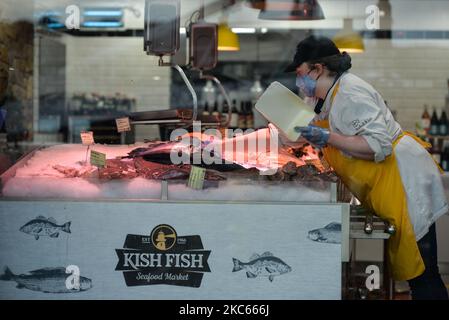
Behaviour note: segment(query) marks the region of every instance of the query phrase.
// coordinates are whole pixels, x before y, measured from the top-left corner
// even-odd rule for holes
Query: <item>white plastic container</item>
[[[315,114],[313,107],[307,104],[298,96],[280,83],[278,82],[273,82],[265,91],[256,103],[255,107],[268,121],[272,123],[288,137],[292,141],[296,141],[301,135],[293,129],[297,126],[301,127],[309,125],[310,121],[314,118]]]

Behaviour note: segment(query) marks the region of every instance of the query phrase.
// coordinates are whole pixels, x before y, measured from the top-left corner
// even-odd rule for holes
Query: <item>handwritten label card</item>
[[[90,156],[90,161],[91,165],[99,167],[105,167],[106,165],[106,154],[102,153],[92,150]]]
[[[188,187],[192,188],[193,189],[199,190],[203,189],[204,181],[205,179],[206,169],[194,166],[192,166],[188,182]]]
[[[85,132],[81,132],[80,134],[83,146],[84,145],[92,145],[94,144],[94,140],[93,133],[92,131],[89,131]]]
[[[117,130],[119,133],[124,132],[131,131],[130,121],[128,117],[123,117],[125,118],[118,118],[114,121],[116,121]]]

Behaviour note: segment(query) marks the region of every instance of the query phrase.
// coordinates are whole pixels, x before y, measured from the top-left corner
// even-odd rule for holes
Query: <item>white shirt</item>
[[[402,131],[401,127],[395,120],[391,112],[386,105],[381,95],[369,84],[353,74],[345,73],[340,78],[339,90],[331,106],[331,98],[335,85],[330,91],[325,101],[321,112],[315,119],[329,119],[330,130],[345,135],[360,135],[364,137],[375,154],[374,158],[375,162],[380,162],[393,153],[392,144]],[[414,228],[415,236],[417,241],[427,233],[429,228],[438,218],[449,210],[440,173],[430,154],[411,137],[403,136],[394,150],[405,192],[407,196],[407,204],[410,218]]]
[[[386,105],[381,95],[369,84],[353,74],[345,73],[339,78],[339,90],[334,100],[331,108],[331,98],[335,85],[330,91],[323,106],[323,109],[319,116],[321,119],[328,118],[330,123],[331,130],[344,135],[362,135],[365,139],[375,154],[373,159],[377,162],[383,161],[386,157],[392,153],[392,142],[402,131],[400,126],[395,120],[391,112]]]

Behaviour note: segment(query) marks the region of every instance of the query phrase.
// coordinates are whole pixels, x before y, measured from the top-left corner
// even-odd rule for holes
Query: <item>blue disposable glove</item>
[[[327,143],[329,139],[330,135],[330,134],[329,130],[318,127],[316,126],[310,125],[306,127],[295,127],[294,130],[299,133],[301,133],[301,136],[315,146],[319,148],[323,148]]]
[[[299,148],[308,142],[304,138],[300,138],[296,141],[292,141],[286,136],[275,126],[271,123],[269,123],[268,126],[270,133],[270,138],[272,138],[276,137],[278,140],[278,144],[281,146],[287,146],[293,148]]]

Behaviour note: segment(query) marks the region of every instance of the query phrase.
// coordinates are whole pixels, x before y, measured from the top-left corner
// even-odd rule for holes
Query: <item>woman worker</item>
[[[323,37],[310,36],[299,43],[292,63],[286,68],[285,72],[296,72],[296,83],[304,95],[314,100],[316,117],[308,127],[299,127],[295,128],[303,138],[322,150],[325,158],[348,188],[364,205],[396,227],[396,233],[390,238],[388,246],[388,256],[393,278],[397,280],[408,280],[413,299],[448,299],[448,293],[438,271],[435,221],[448,210],[439,168],[425,148],[430,146],[408,132],[404,132],[395,120],[380,94],[369,84],[358,77],[348,72],[351,67],[351,57],[345,52],[341,53],[331,40]]]

